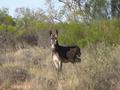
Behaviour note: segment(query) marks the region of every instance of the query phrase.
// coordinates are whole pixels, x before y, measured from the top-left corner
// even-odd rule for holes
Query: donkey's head
[[[50,36],[51,42],[50,41],[51,45],[51,48],[54,49],[55,49],[55,47],[58,43],[57,36],[58,38],[58,31],[57,29],[55,33],[54,34],[51,30],[50,32]]]

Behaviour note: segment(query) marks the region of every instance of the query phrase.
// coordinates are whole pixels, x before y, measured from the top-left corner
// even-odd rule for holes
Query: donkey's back
[[[59,55],[62,59],[62,62],[74,62],[72,63],[76,62],[80,62],[80,54],[81,56],[80,48],[77,46],[65,46],[59,45],[58,50],[57,50],[59,54]]]

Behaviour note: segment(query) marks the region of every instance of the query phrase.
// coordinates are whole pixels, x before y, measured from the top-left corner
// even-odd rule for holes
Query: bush
[[[51,24],[39,22],[36,21],[32,26],[28,26],[28,28],[23,27],[19,27],[19,25],[13,26],[9,25],[7,26],[7,30],[6,32],[6,28],[4,25],[0,25],[0,32],[2,32],[1,36],[0,34],[0,38],[2,37],[4,37],[0,40],[1,45],[3,45],[0,47],[4,47],[7,48],[6,45],[9,47],[13,46],[13,47],[17,46],[18,43],[23,43],[30,45],[36,45],[44,47],[48,47],[49,45],[49,30],[54,30],[59,29],[60,34],[61,33],[59,36],[59,42],[63,44],[79,45],[77,46],[82,47],[83,47],[90,43],[98,43],[103,41],[112,45],[115,44],[119,44],[120,42],[120,37],[119,32],[120,34],[119,20],[115,19],[111,20],[101,20],[92,22],[88,24],[82,23],[71,23],[73,22],[67,23],[61,23]],[[1,41],[2,40],[4,40],[4,39],[7,41],[3,42]],[[32,24],[32,21],[31,22]]]
[[[9,82],[11,84],[15,84],[19,82],[25,82],[29,77],[29,75],[27,71],[27,70],[21,68],[23,67],[17,67],[13,66],[15,67],[6,67],[0,68],[0,85],[4,83],[4,84]]]
[[[118,20],[116,19],[112,20],[107,20],[95,21],[87,25],[82,23],[76,24],[74,23],[64,24],[64,27],[61,28],[64,29],[64,33],[61,34],[59,38],[60,42],[64,44],[73,44],[77,45],[81,47],[83,47],[90,43],[92,43],[96,44],[103,41],[112,45],[114,44],[118,44],[120,43],[120,39],[119,39],[120,37],[119,32],[120,34],[120,29],[118,25],[116,24],[118,24]]]

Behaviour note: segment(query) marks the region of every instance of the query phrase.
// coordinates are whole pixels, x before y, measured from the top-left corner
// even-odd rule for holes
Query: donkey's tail
[[[81,59],[81,51],[79,47],[77,48],[76,57],[77,61],[79,61],[80,63]]]

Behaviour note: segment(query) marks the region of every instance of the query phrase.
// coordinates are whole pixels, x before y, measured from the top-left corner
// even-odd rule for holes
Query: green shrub
[[[57,24],[46,23],[35,21],[30,21],[28,26],[26,27],[17,25],[15,26],[8,25],[6,28],[5,25],[0,25],[0,32],[5,32],[4,34],[2,33],[2,35],[9,39],[10,38],[14,38],[14,40],[18,40],[18,38],[22,39],[19,41],[23,41],[22,40],[23,35],[24,37],[29,35],[31,36],[29,37],[38,35],[37,36],[39,40],[35,42],[40,42],[39,45],[41,45],[41,40],[42,42],[44,37],[45,38],[44,41],[49,42],[46,40],[50,37],[48,37],[49,30],[54,30],[58,29],[60,33],[59,38],[59,42],[62,44],[77,45],[81,47],[83,47],[90,43],[92,43],[96,44],[103,41],[104,42],[108,43],[112,45],[115,44],[119,44],[120,42],[120,34],[119,36],[120,31],[119,20],[115,19],[109,20],[102,19],[104,20],[94,21],[88,24],[82,23],[71,23],[73,22],[67,23],[55,23]],[[9,34],[6,34],[6,29],[7,29],[7,33]],[[48,43],[45,45],[48,46]],[[28,40],[23,40],[26,41]]]
[[[114,44],[118,44],[120,42],[119,38],[120,38],[119,32],[120,34],[120,29],[118,25],[118,20],[116,19],[112,19],[114,20],[105,20],[95,21],[87,25],[82,23],[77,24],[75,23],[71,23],[67,24],[65,23],[64,25],[60,26],[64,29],[64,32],[60,35],[59,40],[61,43],[66,44],[79,45],[77,46],[83,47],[87,45],[89,43],[96,43],[104,41],[104,42],[109,43],[112,45]],[[63,28],[62,26],[64,26]]]

